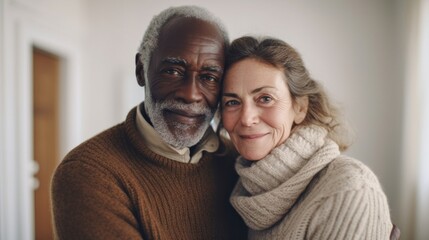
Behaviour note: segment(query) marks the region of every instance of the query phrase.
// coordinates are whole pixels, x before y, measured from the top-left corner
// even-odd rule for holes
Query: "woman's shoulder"
[[[344,155],[340,155],[327,166],[322,172],[320,177],[319,182],[325,189],[329,190],[330,194],[335,194],[336,192],[353,191],[358,191],[368,189],[372,189],[376,191],[384,194],[381,186],[379,181],[377,177],[371,169],[359,160]]]
[[[342,239],[349,239],[353,234],[353,238],[366,239],[388,239],[392,227],[387,199],[375,174],[363,163],[357,160],[347,156],[340,155],[327,166],[320,174],[317,182],[312,190],[311,194],[312,198],[308,201],[309,205],[305,206],[306,211],[314,211],[310,214],[309,227],[310,234],[319,240],[318,236],[329,236],[329,238]]]

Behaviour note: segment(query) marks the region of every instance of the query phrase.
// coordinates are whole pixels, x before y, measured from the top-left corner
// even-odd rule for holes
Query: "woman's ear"
[[[307,96],[303,96],[301,97],[297,97],[295,101],[294,107],[295,115],[294,122],[295,124],[299,124],[303,122],[306,116],[308,109],[308,105],[309,103],[308,98]]]
[[[144,85],[145,87],[144,70],[143,63],[141,61],[141,54],[139,53],[137,53],[135,57],[135,67],[136,65],[135,72],[138,84],[143,87]]]

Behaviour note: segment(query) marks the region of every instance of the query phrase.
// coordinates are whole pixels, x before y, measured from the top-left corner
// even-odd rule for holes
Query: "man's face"
[[[197,19],[180,17],[170,20],[162,29],[159,36],[158,48],[153,53],[148,70],[147,95],[145,103],[147,107],[150,119],[154,127],[166,142],[176,147],[190,147],[196,144],[202,138],[210,123],[217,106],[224,65],[224,45],[222,36],[216,27],[209,23]]]

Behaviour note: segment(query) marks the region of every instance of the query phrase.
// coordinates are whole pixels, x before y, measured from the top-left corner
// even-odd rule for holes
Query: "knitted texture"
[[[249,239],[389,239],[392,227],[387,200],[377,179],[370,169],[360,162],[340,154],[337,144],[328,138],[326,130],[317,126],[306,126],[298,129],[287,139],[285,143],[275,149],[263,159],[253,163],[241,157],[237,159],[236,168],[240,178],[232,193],[230,200],[233,206],[242,217],[249,228]]]
[[[242,239],[245,229],[239,217],[229,203],[229,196],[237,178],[233,168],[234,156],[219,156],[205,152],[198,164],[185,164],[165,158],[152,152],[143,144],[135,123],[135,109],[129,113],[125,122],[105,131],[82,144],[69,153],[56,170],[52,185],[52,199],[56,238],[61,239],[216,239]]]

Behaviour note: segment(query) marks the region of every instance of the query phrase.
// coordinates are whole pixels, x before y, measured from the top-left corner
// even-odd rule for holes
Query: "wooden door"
[[[55,168],[59,162],[59,87],[60,69],[60,61],[59,57],[34,47],[33,52],[33,107],[34,121],[33,125],[34,133],[34,137],[33,141],[34,147],[34,158],[39,166],[39,170],[35,176],[39,183],[38,187],[35,191],[34,207],[35,211],[35,240],[48,240],[53,239],[52,220],[50,197],[50,184],[52,175]]]

